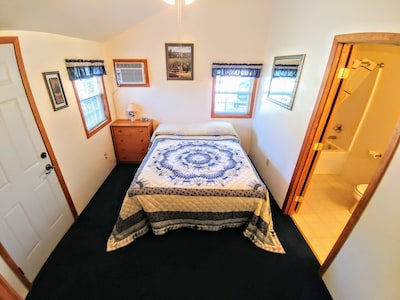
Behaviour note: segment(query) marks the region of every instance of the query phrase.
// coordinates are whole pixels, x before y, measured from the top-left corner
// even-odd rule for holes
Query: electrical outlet
[[[106,151],[104,154],[104,159],[107,160],[108,160],[108,155]]]
[[[267,157],[265,162],[267,167],[269,166],[269,162],[270,162],[268,158]]]

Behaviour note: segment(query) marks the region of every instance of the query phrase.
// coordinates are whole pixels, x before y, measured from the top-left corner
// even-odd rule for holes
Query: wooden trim
[[[311,118],[301,150],[288,191],[283,208],[284,213],[290,214],[294,212],[294,207],[293,200],[299,190],[305,186],[303,181],[308,179],[304,174],[307,172],[313,172],[312,160],[309,159],[309,152],[321,128],[326,125],[327,121],[326,111],[334,109],[334,104],[329,98],[329,94],[335,89],[334,82],[334,76],[336,72],[332,72],[339,64],[339,58],[342,57],[340,47],[351,46],[362,43],[400,45],[400,34],[392,33],[378,33],[356,33],[340,35],[335,36],[327,68],[322,83],[321,88],[315,108]],[[345,227],[319,271],[319,275],[323,275],[335,258],[355,226],[365,208],[368,204],[375,190],[383,176],[400,142],[400,121],[399,121],[388,146],[370,182],[366,191]],[[341,87],[337,86],[336,91]]]
[[[332,71],[339,63],[340,56],[343,48],[346,44],[368,43],[375,44],[389,44],[400,45],[400,34],[394,33],[371,32],[365,33],[356,33],[344,34],[335,36],[327,66],[315,107],[309,123],[305,138],[299,156],[288,190],[283,206],[283,212],[287,214],[291,214],[295,212],[296,204],[294,198],[301,195],[307,186],[298,186],[307,179],[311,162],[315,158],[311,152],[312,146],[319,138],[318,133],[324,124],[319,124],[326,116],[326,111],[331,109],[332,104],[327,103],[329,94],[335,87],[333,86],[336,73]]]
[[[32,93],[26,73],[23,61],[18,38],[16,36],[13,43],[14,45],[15,53],[21,77],[28,101],[32,111],[33,115],[46,148],[46,150],[53,165],[62,189],[64,193],[71,211],[75,219],[76,219],[78,215],[67,187],[60,168],[48,137],[43,124]],[[0,43],[4,43],[1,41],[0,39]]]
[[[78,91],[76,87],[75,81],[72,81],[72,83],[75,95],[80,113],[81,119],[84,126],[86,137],[89,138],[96,134],[98,132],[108,124],[111,123],[111,116],[110,114],[108,101],[105,88],[103,76],[100,76],[102,92],[101,97],[103,105],[105,111],[105,115],[106,119],[91,130],[88,130],[83,111],[81,104],[81,99],[80,99]]]
[[[335,40],[332,46],[331,53],[318,97],[318,101],[313,112],[300,153],[288,191],[283,207],[283,212],[287,214],[292,214],[299,206],[294,200],[296,196],[301,196],[305,191],[308,184],[309,178],[313,170],[309,169],[318,154],[312,150],[315,143],[320,141],[325,128],[325,121],[331,113],[331,107],[334,102],[337,90],[341,82],[336,76],[338,68],[348,63],[344,58],[351,50],[349,46],[346,47]]]
[[[9,254],[7,250],[4,247],[0,241],[0,254],[4,260],[10,268],[15,274],[18,278],[24,285],[28,290],[31,288],[32,284],[26,277],[18,266]]]
[[[347,239],[350,235],[355,226],[369,202],[390,163],[392,158],[398,147],[400,139],[400,120],[395,129],[390,142],[386,149],[378,166],[364,194],[338,239],[319,270],[319,274],[322,276],[330,266]],[[342,43],[360,43],[383,44],[400,45],[400,34],[386,33],[362,33],[360,34],[355,34],[341,35],[336,37],[336,40]]]
[[[22,300],[22,298],[13,288],[0,273],[0,299],[5,300]]]
[[[249,104],[249,112],[245,114],[236,114],[220,113],[216,113],[214,112],[215,104],[215,91],[216,77],[212,77],[212,92],[211,113],[211,118],[252,118],[254,106],[254,101],[258,87],[259,78],[255,77],[253,81],[252,91],[251,94]]]
[[[400,119],[396,126],[395,131],[387,148],[381,159],[376,171],[367,188],[354,211],[351,217],[335,244],[332,250],[328,255],[325,261],[321,267],[319,271],[320,275],[324,274],[333,261],[340,249],[347,239],[353,229],[360,218],[364,210],[368,204],[375,190],[379,184],[393,157],[397,149],[400,142]]]
[[[19,42],[18,37],[11,36],[9,37],[0,37],[0,44],[13,44],[17,63],[21,78],[32,113],[36,123],[50,159],[52,163],[64,194],[74,219],[78,218],[78,214],[74,205],[57,160],[39,114],[29,83],[24,66]],[[25,286],[30,290],[31,283],[25,276],[0,242],[0,254],[8,265]]]
[[[356,44],[358,43],[381,44],[385,44],[400,45],[400,33],[374,32],[366,32],[364,33],[354,33],[338,35],[335,36],[335,40],[339,43],[352,43]]]

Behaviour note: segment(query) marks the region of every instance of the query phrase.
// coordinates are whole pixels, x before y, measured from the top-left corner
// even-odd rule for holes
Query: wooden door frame
[[[0,44],[11,44],[13,45],[17,63],[19,71],[26,95],[34,118],[39,130],[39,132],[44,143],[48,156],[54,167],[55,172],[65,197],[74,219],[78,217],[77,211],[73,203],[72,198],[67,187],[63,176],[55,155],[41,119],[31,90],[24,66],[18,37],[14,36],[7,36],[1,37],[0,35]],[[26,287],[30,289],[32,283],[27,278],[0,242],[0,254],[11,269]]]
[[[338,69],[343,63],[343,59],[346,49],[346,45],[360,44],[364,43],[375,44],[400,45],[400,34],[396,33],[371,32],[367,33],[354,33],[350,34],[336,35],[333,42],[329,59],[318,97],[306,134],[284,203],[282,211],[286,214],[290,214],[294,213],[296,204],[295,200],[296,196],[303,195],[307,187],[315,167],[316,154],[313,149],[314,143],[319,142],[323,135],[324,129],[331,111],[335,109],[335,95],[340,87],[340,80],[336,76]],[[338,239],[319,270],[320,275],[324,274],[327,269],[331,264],[353,229],[371,198],[375,190],[383,176],[397,148],[400,141],[400,119],[394,131],[390,142],[364,194]]]
[[[0,299],[5,300],[23,300],[22,298],[8,282],[0,273]]]

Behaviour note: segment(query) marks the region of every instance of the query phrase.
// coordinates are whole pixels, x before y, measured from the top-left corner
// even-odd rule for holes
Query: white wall
[[[305,62],[292,112],[261,98],[265,91],[260,94],[257,113],[254,120],[254,134],[251,145],[251,154],[256,165],[279,205],[283,204],[308,124],[321,84],[334,36],[340,34],[359,32],[400,32],[400,20],[398,16],[400,5],[399,0],[386,0],[374,3],[360,0],[316,1],[273,0],[268,25],[269,30],[266,40],[265,62],[270,70],[274,55],[306,54]],[[323,278],[334,299],[399,299],[398,279],[400,267],[398,263],[399,238],[391,235],[400,230],[399,222],[391,215],[399,209],[395,188],[395,170],[399,171],[400,165],[399,158],[400,150],[397,150],[396,158],[392,163],[391,170],[383,179],[368,208],[365,212],[356,228]],[[270,73],[264,73],[264,82],[267,89]],[[384,232],[384,227],[388,235],[384,241],[381,236]],[[270,161],[268,168],[265,163],[267,157]]]
[[[262,63],[265,50],[265,37],[267,33],[267,17],[269,13],[269,1],[261,0],[254,0],[247,2],[236,0],[227,1],[201,0],[183,8],[181,25],[179,30],[176,7],[172,6],[151,18],[110,40],[106,44],[110,62],[116,58],[133,58],[148,59],[150,82],[150,88],[116,88],[115,77],[113,81],[117,117],[126,118],[126,108],[129,101],[137,104],[139,108],[139,117],[146,116],[155,120],[156,124],[160,122],[185,122],[210,120],[212,87],[211,68],[212,62],[225,62]],[[194,43],[194,81],[175,81],[166,79],[165,44],[175,42]],[[249,151],[252,119],[231,119],[241,138],[245,150]]]

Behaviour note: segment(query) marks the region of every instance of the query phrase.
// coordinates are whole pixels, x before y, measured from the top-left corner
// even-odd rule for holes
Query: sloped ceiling
[[[165,9],[172,8],[161,0],[46,0],[0,0],[0,30],[21,30],[47,32],[101,42],[105,41],[113,36],[158,13]]]

